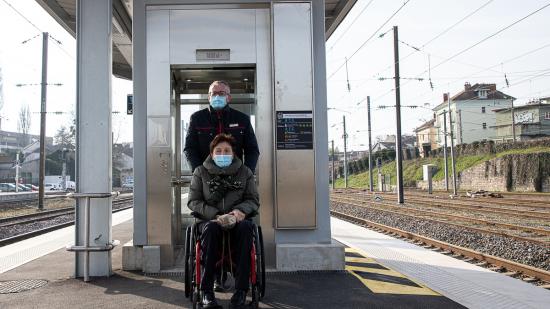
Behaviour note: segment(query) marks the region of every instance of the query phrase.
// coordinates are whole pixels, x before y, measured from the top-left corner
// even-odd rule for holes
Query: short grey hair
[[[220,84],[224,85],[227,89],[227,93],[230,94],[230,86],[228,82],[221,80],[215,80],[217,81],[213,81],[209,87],[209,93],[211,93],[211,91],[212,87],[216,84]]]

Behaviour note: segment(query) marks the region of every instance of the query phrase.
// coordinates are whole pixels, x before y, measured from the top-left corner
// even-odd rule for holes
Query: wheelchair
[[[185,296],[190,299],[193,305],[193,309],[201,308],[201,294],[200,290],[201,274],[201,251],[200,232],[198,228],[199,221],[195,220],[194,224],[186,228],[185,257]],[[252,300],[249,307],[252,308],[258,308],[260,300],[265,296],[265,270],[264,247],[261,227],[253,223],[253,243],[251,253],[251,268],[249,281]],[[223,251],[220,257],[220,262],[231,260],[226,258],[226,254],[232,254]]]

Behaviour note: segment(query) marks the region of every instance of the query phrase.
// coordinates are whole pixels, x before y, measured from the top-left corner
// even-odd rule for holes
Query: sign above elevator
[[[199,61],[230,61],[230,49],[196,49],[196,60]]]
[[[313,149],[313,119],[311,111],[277,111],[277,149],[282,150],[290,150]]]

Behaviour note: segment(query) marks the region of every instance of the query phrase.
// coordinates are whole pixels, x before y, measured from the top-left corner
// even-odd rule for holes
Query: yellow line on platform
[[[370,290],[374,293],[381,294],[388,294],[411,295],[419,295],[438,296],[442,296],[428,288],[422,286],[418,287],[414,287],[406,285],[397,284],[374,280],[365,279],[360,276],[353,271],[347,270],[363,283]]]
[[[409,295],[418,295],[441,296],[440,294],[401,274],[385,266],[380,264],[370,257],[367,257],[365,253],[355,249],[347,247],[344,251],[361,255],[363,257],[345,257],[345,261],[348,262],[370,264],[377,264],[389,269],[381,269],[365,266],[356,266],[346,265],[345,269],[359,280],[370,290],[374,293]],[[396,277],[394,278],[404,278],[418,285],[420,287],[416,287],[404,284],[394,283],[378,280],[362,278],[356,271],[367,273]]]

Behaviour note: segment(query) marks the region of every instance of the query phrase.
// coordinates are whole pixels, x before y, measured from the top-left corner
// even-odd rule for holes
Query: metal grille
[[[4,281],[0,281],[0,294],[17,293],[39,288],[47,284],[48,282],[47,280],[35,279],[27,279],[25,280],[18,280]]]
[[[181,271],[162,271],[159,273],[143,273],[144,276],[150,277],[163,278],[182,277],[182,278],[185,277],[185,272]]]

